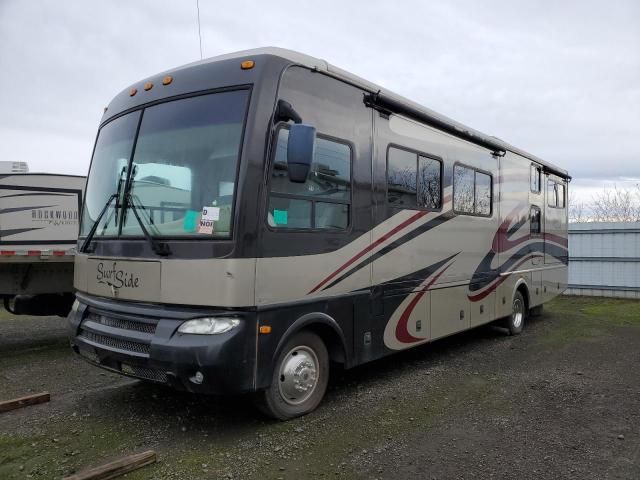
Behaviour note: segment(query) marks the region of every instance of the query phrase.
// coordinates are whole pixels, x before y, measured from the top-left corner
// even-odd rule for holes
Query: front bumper
[[[111,300],[77,293],[78,302],[68,316],[72,349],[91,363],[103,368],[129,376],[167,385],[180,390],[211,394],[234,393],[255,390],[255,367],[256,323],[255,312],[243,310],[230,310],[174,307]],[[229,314],[236,316],[241,320],[239,325],[231,331],[217,335],[198,335],[177,333],[177,329],[186,319]],[[203,374],[203,382],[197,383],[194,377],[197,371]]]

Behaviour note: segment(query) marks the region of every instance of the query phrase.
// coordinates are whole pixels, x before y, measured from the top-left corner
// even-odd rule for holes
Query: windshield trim
[[[127,174],[124,192],[126,192],[129,185],[132,165],[141,125],[146,108],[170,102],[212,94],[244,90],[248,91],[243,120],[243,125],[239,143],[238,158],[236,169],[236,180],[237,186],[241,185],[239,178],[250,107],[253,88],[253,84],[243,84],[234,86],[202,90],[155,100],[123,111],[109,118],[100,124],[98,130],[94,144],[89,171],[90,175],[95,155],[95,151],[100,133],[107,124],[125,115],[138,111],[140,112],[133,141],[133,145],[127,165]],[[221,241],[228,241],[234,238],[236,224],[235,219],[238,194],[238,186],[234,190],[230,216],[231,220],[229,235],[207,238],[199,238],[192,235],[152,235],[152,238],[167,241],[179,240],[216,242]],[[91,240],[92,243],[101,240],[146,240],[144,235],[122,235],[123,222],[119,222],[118,234],[94,236]],[[85,210],[83,206],[79,225],[83,226]],[[85,187],[82,205],[85,206],[87,191]],[[84,239],[87,235],[79,234],[78,239]],[[87,174],[87,185],[89,176]]]

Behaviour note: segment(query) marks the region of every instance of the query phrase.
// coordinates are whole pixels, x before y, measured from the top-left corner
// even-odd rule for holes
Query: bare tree
[[[574,191],[570,189],[568,199],[568,216],[569,222],[573,223],[578,222],[585,222],[589,220],[587,213],[588,208],[586,204],[583,202],[578,201]]]
[[[594,221],[603,222],[635,222],[640,221],[640,198],[637,186],[635,190],[619,188],[615,186],[612,188],[606,188],[600,193],[593,195],[590,207],[592,215]]]

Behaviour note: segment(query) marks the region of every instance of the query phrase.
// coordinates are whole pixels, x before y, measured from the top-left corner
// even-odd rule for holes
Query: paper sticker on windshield
[[[184,217],[183,222],[183,230],[187,232],[195,232],[197,228],[198,218],[199,212],[192,210],[187,210]]]
[[[202,218],[201,218],[199,222],[198,229],[198,233],[201,234],[212,234],[213,232],[214,221]]]
[[[202,219],[214,221],[218,221],[219,219],[220,208],[218,207],[203,207],[202,210]]]
[[[274,209],[273,212],[273,219],[275,224],[278,225],[287,225],[288,223],[288,214],[287,210],[282,210]]]

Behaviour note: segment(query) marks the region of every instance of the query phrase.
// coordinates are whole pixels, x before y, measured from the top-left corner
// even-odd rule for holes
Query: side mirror
[[[291,182],[300,183],[305,183],[314,157],[315,147],[316,128],[312,126],[304,124],[294,124],[290,126],[287,151],[287,165],[289,178]]]

